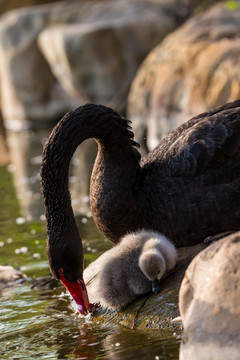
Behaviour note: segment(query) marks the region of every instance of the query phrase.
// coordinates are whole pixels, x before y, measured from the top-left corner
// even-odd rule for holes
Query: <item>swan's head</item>
[[[47,251],[49,262],[50,269],[55,278],[59,279],[64,285],[67,289],[71,295],[75,302],[78,310],[81,314],[86,314],[90,309],[86,287],[83,278],[83,256],[82,243],[79,241],[74,241],[63,239],[63,241],[53,242],[55,241],[48,241]]]
[[[155,294],[156,293],[160,290],[159,289],[158,283],[163,276],[166,270],[166,266],[164,258],[160,251],[156,249],[151,249],[147,251],[143,251],[139,258],[139,266],[144,275],[147,277],[152,284],[152,290]]]

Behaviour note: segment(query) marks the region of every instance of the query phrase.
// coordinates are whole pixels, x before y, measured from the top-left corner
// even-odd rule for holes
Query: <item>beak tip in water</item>
[[[85,315],[90,311],[90,304],[88,298],[87,290],[85,284],[83,280],[80,280],[76,283],[72,283],[67,281],[65,277],[61,274],[60,280],[65,286],[71,295],[76,305],[77,309],[77,310],[80,314]]]

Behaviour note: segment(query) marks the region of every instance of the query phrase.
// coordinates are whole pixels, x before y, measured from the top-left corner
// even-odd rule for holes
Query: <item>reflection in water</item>
[[[178,359],[178,341],[172,337],[164,339],[164,335],[161,336],[158,332],[152,332],[146,333],[142,332],[136,332],[126,329],[119,328],[117,332],[109,335],[105,338],[104,343],[105,353],[106,359],[113,360],[127,359],[131,360],[140,359],[159,359],[163,360],[174,359]]]
[[[78,338],[77,337],[78,345],[72,352],[72,353],[76,359],[86,359],[91,360],[96,358],[97,354],[99,354],[101,347],[101,342],[99,338],[97,338],[92,329],[82,326],[80,329],[80,334]]]
[[[31,130],[15,131],[8,131],[8,141],[11,159],[12,164],[10,168],[12,169],[15,186],[20,203],[22,215],[29,220],[34,219],[38,219],[44,212],[40,191],[40,178],[39,171],[41,160],[41,155],[43,143],[47,137],[50,130],[44,129],[36,131]]]
[[[39,129],[21,129],[21,131],[12,131],[8,130],[8,142],[11,158],[11,166],[9,167],[13,173],[14,182],[18,198],[20,202],[22,216],[28,220],[39,219],[44,214],[44,210],[40,192],[40,175],[39,173],[43,146],[51,131],[49,128],[43,128]],[[69,184],[72,196],[72,206],[76,214],[89,213],[89,184],[92,168],[96,154],[96,144],[94,140],[87,140],[80,146],[74,155],[72,162],[71,173],[69,179]]]
[[[148,359],[163,360],[178,359],[178,353],[179,343],[176,339],[172,337],[164,339],[156,332],[144,333],[135,332],[131,330],[112,324],[112,328],[97,325],[94,323],[85,324],[81,323],[79,326],[79,335],[76,339],[77,345],[70,353],[77,359],[85,359],[89,360],[102,358],[110,360],[125,360]],[[64,348],[58,348],[58,358],[60,359],[67,355]],[[69,338],[69,345],[71,342]]]
[[[88,139],[81,144],[77,149],[72,160],[71,173],[70,182],[70,188],[72,199],[72,203],[73,209],[75,214],[86,214],[90,211],[89,204],[89,199],[90,179],[94,162],[96,157],[97,149],[96,142],[92,139]]]

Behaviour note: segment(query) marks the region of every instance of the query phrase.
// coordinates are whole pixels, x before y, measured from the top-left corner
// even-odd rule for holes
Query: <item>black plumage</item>
[[[65,115],[55,128],[44,147],[41,170],[42,184],[42,191],[45,203],[48,232],[48,253],[52,272],[58,277],[58,269],[64,265],[66,277],[72,282],[82,278],[83,264],[83,254],[81,241],[74,219],[68,187],[68,176],[70,160],[77,146],[87,138],[94,138],[98,144],[98,152],[91,178],[90,199],[93,217],[99,229],[107,238],[116,243],[127,233],[142,229],[157,231],[166,235],[177,247],[191,245],[201,242],[208,236],[221,232],[240,230],[240,99],[193,118],[179,127],[162,140],[156,148],[142,159],[138,151],[129,122],[114,111],[104,106],[87,104]]]

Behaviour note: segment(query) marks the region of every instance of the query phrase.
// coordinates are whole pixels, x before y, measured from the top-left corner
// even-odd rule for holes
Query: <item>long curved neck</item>
[[[65,232],[73,231],[75,237],[80,238],[76,230],[76,226],[71,205],[71,200],[68,187],[69,167],[72,156],[78,145],[85,140],[89,138],[95,138],[100,145],[100,156],[103,161],[103,166],[114,166],[119,169],[124,162],[126,166],[133,167],[137,167],[140,155],[135,148],[136,143],[132,139],[133,135],[129,129],[128,122],[111,109],[98,105],[85,105],[65,115],[54,129],[44,147],[41,168],[41,176],[42,192],[45,204],[48,233],[50,237],[49,241],[54,242],[63,237]],[[101,168],[101,173],[108,170]]]

